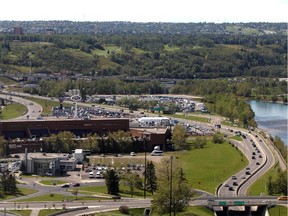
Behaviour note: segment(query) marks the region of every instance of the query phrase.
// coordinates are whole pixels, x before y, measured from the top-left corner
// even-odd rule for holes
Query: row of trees
[[[131,145],[136,140],[133,140],[129,132],[119,130],[119,131],[109,133],[105,135],[100,136],[96,134],[85,137],[80,139],[71,132],[67,131],[61,132],[57,134],[53,134],[49,137],[45,137],[44,139],[46,143],[46,151],[51,152],[70,152],[77,148],[87,149],[91,150],[91,153],[126,153],[137,150],[136,148],[141,148],[141,146]]]

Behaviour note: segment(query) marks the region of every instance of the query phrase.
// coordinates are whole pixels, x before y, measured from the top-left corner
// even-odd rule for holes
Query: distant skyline
[[[41,0],[43,1],[35,0],[2,0],[1,7],[0,20],[30,21],[37,20],[59,20],[82,21],[120,21],[143,22],[213,22],[217,23],[230,22],[288,22],[288,17],[287,13],[288,9],[288,0],[220,0],[141,0],[73,0]]]

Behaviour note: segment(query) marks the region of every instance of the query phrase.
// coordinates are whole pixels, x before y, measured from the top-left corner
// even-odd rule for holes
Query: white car
[[[163,151],[159,150],[153,150],[151,154],[151,156],[162,156],[163,155]]]
[[[136,153],[135,152],[131,152],[130,155],[131,156],[136,156]]]

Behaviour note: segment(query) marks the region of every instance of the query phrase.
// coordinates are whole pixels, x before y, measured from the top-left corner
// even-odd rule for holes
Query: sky
[[[288,0],[195,0],[1,0],[0,7],[0,20],[30,21],[33,20],[59,20],[82,21],[119,21],[142,22],[213,22],[217,23],[230,22],[288,22]]]

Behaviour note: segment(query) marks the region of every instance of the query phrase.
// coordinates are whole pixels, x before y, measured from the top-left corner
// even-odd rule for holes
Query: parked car
[[[70,184],[65,184],[60,187],[64,188],[69,188],[70,186]]]
[[[77,183],[73,184],[73,187],[79,187],[80,185],[80,183]]]
[[[136,153],[135,152],[131,152],[130,155],[132,156],[136,156]]]

